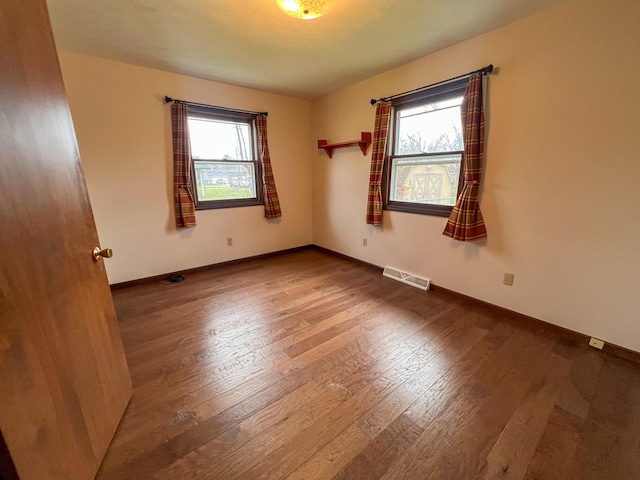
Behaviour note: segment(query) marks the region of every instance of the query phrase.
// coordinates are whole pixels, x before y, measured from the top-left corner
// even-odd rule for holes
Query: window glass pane
[[[440,155],[428,157],[394,158],[392,162],[390,193],[390,200],[395,201],[451,206],[455,205],[457,194],[460,170],[461,154],[455,155]]]
[[[397,110],[396,123],[396,137],[395,154],[400,155],[447,152],[463,150],[463,142],[460,107],[463,96],[414,107]]]
[[[189,117],[188,121],[192,158],[197,159],[240,160],[253,160],[253,155],[251,145],[251,124]]]
[[[194,161],[196,186],[197,186],[197,197],[198,201],[204,201],[238,199],[256,198],[255,167],[254,163],[228,162],[200,161]]]

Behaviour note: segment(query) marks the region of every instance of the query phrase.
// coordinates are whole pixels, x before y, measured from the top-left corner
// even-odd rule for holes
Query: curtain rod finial
[[[490,74],[492,73],[494,68],[493,64],[489,64],[486,68],[485,66],[485,72],[486,74]]]
[[[170,103],[174,100],[171,97],[167,96],[164,97],[164,102],[166,103]]]
[[[372,98],[370,101],[370,102],[372,106],[376,104],[377,102],[378,101]]]

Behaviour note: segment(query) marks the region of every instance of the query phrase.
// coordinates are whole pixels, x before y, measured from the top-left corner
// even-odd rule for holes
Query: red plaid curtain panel
[[[479,187],[482,171],[482,163],[484,151],[484,121],[483,90],[482,86],[483,76],[480,72],[470,77],[465,93],[461,109],[464,140],[464,152],[463,156],[464,168],[464,187],[451,213],[443,234],[459,241],[474,241],[486,237],[487,233],[478,202]]]
[[[171,107],[172,133],[174,180],[174,199],[176,228],[186,228],[196,226],[195,209],[194,199],[191,190],[191,154],[187,120],[188,108],[185,104],[173,103]]]
[[[366,216],[366,223],[374,225],[382,225],[382,217],[383,205],[381,188],[383,167],[388,133],[389,120],[391,107],[391,102],[379,102],[376,107],[375,122],[372,145],[371,163]]]
[[[263,177],[263,182],[265,209],[265,218],[276,218],[282,216],[281,210],[270,159],[267,136],[267,119],[266,115],[259,115],[257,118],[258,138],[260,149],[260,155]]]

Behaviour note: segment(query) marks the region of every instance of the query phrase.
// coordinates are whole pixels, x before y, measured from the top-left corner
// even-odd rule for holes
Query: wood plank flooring
[[[379,271],[311,249],[189,275],[184,283],[161,282],[114,291],[114,298],[134,385],[134,395],[98,475],[98,480],[157,479],[344,479],[348,480],[399,479],[640,479],[640,366],[562,339],[514,315],[441,291],[424,292],[383,277]]]

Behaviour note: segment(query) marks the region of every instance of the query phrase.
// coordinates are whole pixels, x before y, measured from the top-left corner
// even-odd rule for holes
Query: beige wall
[[[101,244],[114,250],[114,257],[106,262],[109,281],[115,283],[305,245],[312,242],[310,137],[310,102],[67,52],[60,52],[60,61],[77,134],[80,151]],[[283,213],[280,221],[265,221],[263,206],[202,211],[197,212],[198,227],[177,231],[173,223],[171,139],[169,107],[162,102],[163,95],[197,102],[248,110],[269,112],[269,143],[273,168]],[[233,237],[233,247],[228,247],[225,240]]]
[[[431,278],[436,284],[580,332],[640,351],[640,262],[637,249],[640,226],[640,2],[626,0],[581,0],[567,3],[313,101],[312,106],[312,140],[344,141],[359,138],[360,131],[372,131],[374,111],[368,101],[457,75],[493,62],[499,69],[489,79],[487,155],[481,202],[489,237],[485,242],[460,244],[441,235],[447,219],[385,211],[383,228],[367,226],[364,221],[370,156],[364,157],[357,148],[336,150],[333,159],[312,147],[314,243],[381,266],[390,265]],[[515,272],[514,287],[502,286],[503,272]],[[362,237],[368,237],[368,247],[362,247]]]

